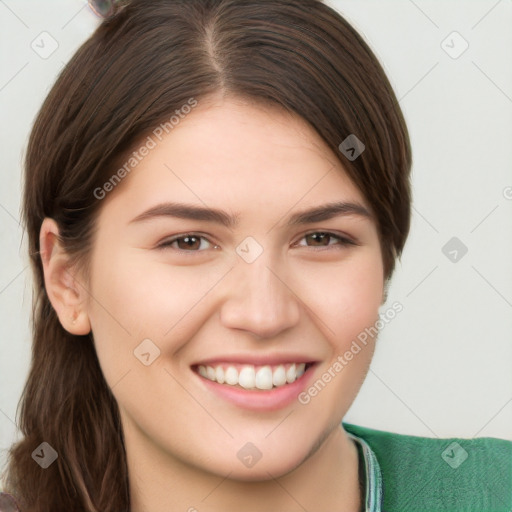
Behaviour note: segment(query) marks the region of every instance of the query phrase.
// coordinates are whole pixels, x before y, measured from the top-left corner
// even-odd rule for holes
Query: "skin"
[[[340,424],[358,392],[368,370],[376,343],[374,338],[306,406],[296,401],[281,410],[257,412],[242,409],[208,391],[189,365],[202,359],[234,353],[254,354],[293,353],[306,354],[319,362],[312,383],[331,367],[365,328],[375,325],[384,293],[382,256],[375,219],[352,215],[299,226],[286,226],[286,219],[295,212],[334,201],[353,201],[370,208],[360,191],[350,182],[339,160],[313,129],[300,118],[280,110],[266,108],[238,99],[218,97],[200,102],[103,201],[91,258],[91,275],[88,281],[72,266],[54,238],[59,229],[52,219],[46,218],[39,234],[47,292],[64,328],[75,335],[92,332],[102,371],[119,405],[126,442],[133,512],[195,511],[360,511],[357,449]],[[162,217],[131,224],[133,217],[164,200],[218,208],[239,216],[239,224],[231,229],[213,222]],[[147,337],[160,349],[160,355],[147,367],[134,356],[133,350]],[[245,262],[235,250],[248,235],[262,246],[264,252],[252,263]],[[263,457],[250,469],[240,462],[236,452],[249,441],[257,446]],[[305,234],[326,231],[348,237],[359,244],[342,246],[335,237],[317,243]],[[190,247],[181,241],[161,250],[157,244],[191,232],[205,236]]]

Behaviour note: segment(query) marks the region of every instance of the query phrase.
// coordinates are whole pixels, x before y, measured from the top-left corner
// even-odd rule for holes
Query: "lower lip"
[[[241,408],[258,411],[272,411],[281,409],[289,405],[295,401],[300,393],[304,390],[311,380],[313,375],[313,369],[317,366],[313,363],[303,375],[290,384],[264,391],[262,390],[249,390],[212,381],[194,372],[207,389],[226,400]]]

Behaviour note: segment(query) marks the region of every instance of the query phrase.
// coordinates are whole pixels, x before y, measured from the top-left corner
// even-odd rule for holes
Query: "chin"
[[[247,443],[240,448],[233,450],[233,457],[224,458],[220,464],[216,464],[215,467],[205,468],[210,472],[223,476],[227,476],[231,480],[246,482],[266,481],[281,477],[295,470],[308,456],[307,451],[297,451],[297,444],[294,443],[277,450],[269,446],[258,449],[252,443]],[[302,441],[298,446],[305,447]]]
[[[266,463],[264,463],[262,458],[256,465],[251,468],[225,468],[229,471],[221,473],[226,476],[229,472],[229,479],[234,481],[245,482],[254,482],[267,481],[280,478],[295,470],[299,465],[301,461],[288,462],[276,464]]]

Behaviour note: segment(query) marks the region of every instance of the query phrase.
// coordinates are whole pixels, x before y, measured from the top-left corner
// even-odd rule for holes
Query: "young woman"
[[[368,371],[376,340],[379,309],[386,299],[386,289],[409,232],[411,150],[405,122],[392,89],[376,57],[352,27],[338,13],[317,0],[135,0],[119,3],[72,59],[49,94],[36,121],[27,152],[23,209],[35,279],[33,361],[22,399],[20,425],[24,438],[12,448],[3,498],[4,510],[18,505],[21,511],[153,512],[184,511],[387,511],[510,510],[512,442],[495,439],[431,439],[393,434],[341,423]]]

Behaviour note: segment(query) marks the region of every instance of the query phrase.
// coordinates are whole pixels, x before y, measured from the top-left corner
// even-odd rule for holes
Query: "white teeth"
[[[286,384],[286,374],[285,369],[283,365],[280,365],[274,370],[272,378],[273,384],[274,386],[278,387],[282,386]]]
[[[246,366],[240,371],[238,381],[239,385],[247,389],[251,389],[255,387],[255,371],[254,367]]]
[[[297,376],[296,375],[296,368],[295,364],[292,364],[288,370],[286,372],[286,379],[288,383],[293,383],[295,380]]]
[[[264,366],[257,371],[255,379],[255,384],[256,388],[261,389],[272,389],[273,385],[273,379],[272,370],[270,366]]]
[[[224,371],[222,367],[223,366],[218,366],[215,370],[215,380],[219,383],[224,383],[225,379]]]
[[[235,366],[227,366],[219,365],[214,367],[200,365],[197,372],[203,377],[221,384],[238,385],[246,389],[254,389],[269,390],[273,387],[281,387],[287,384],[291,384],[305,373],[305,363],[297,364],[293,363],[286,368],[283,364],[273,367],[267,365],[256,368],[252,365],[244,365],[239,372]]]
[[[238,384],[238,371],[233,366],[229,366],[226,370],[225,375],[225,382],[230,385],[234,385]]]

